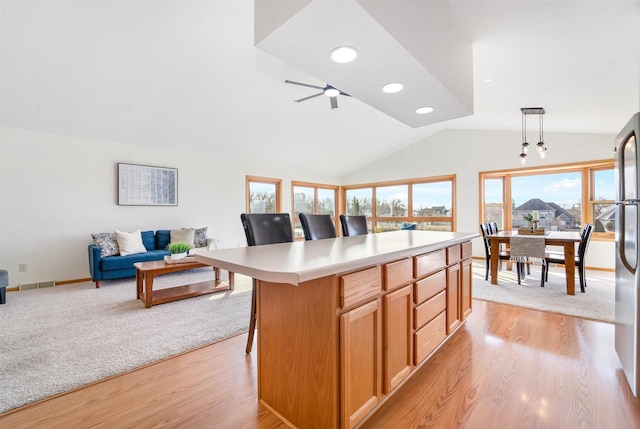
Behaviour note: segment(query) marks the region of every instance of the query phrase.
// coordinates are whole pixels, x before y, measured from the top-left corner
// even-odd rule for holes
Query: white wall
[[[165,150],[100,141],[81,139],[2,128],[0,136],[0,182],[2,186],[0,213],[0,268],[9,270],[10,286],[35,282],[69,280],[89,277],[87,247],[92,241],[90,234],[100,232],[113,232],[116,228],[129,231],[137,229],[148,230],[209,226],[209,236],[219,238],[222,247],[245,246],[246,242],[239,216],[245,209],[245,175],[252,175],[283,179],[283,211],[290,211],[291,180],[302,180],[323,183],[337,183],[336,177],[313,177],[296,170],[285,172],[252,161],[206,158],[200,154],[181,151],[179,146],[174,150]],[[171,207],[117,206],[117,162],[133,163],[178,168],[180,205]],[[19,263],[27,263],[27,272],[18,272]]]
[[[9,271],[11,285],[55,280],[62,281],[89,277],[87,247],[92,241],[90,234],[116,230],[152,229],[209,226],[209,235],[219,238],[222,247],[245,246],[245,240],[238,215],[245,210],[245,174],[283,179],[283,211],[290,211],[290,180],[340,184],[349,184],[432,176],[455,173],[457,177],[457,195],[458,231],[478,232],[478,171],[519,168],[519,132],[447,130],[435,135],[342,178],[330,177],[311,177],[303,169],[284,172],[253,161],[208,158],[180,150],[159,150],[145,147],[43,134],[3,128],[0,135],[0,201],[0,267]],[[134,207],[117,205],[116,165],[118,161],[179,168],[179,205],[175,207]],[[530,165],[545,165],[611,158],[613,136],[557,134],[547,133],[548,156],[544,163],[532,156]],[[587,265],[613,269],[613,243],[592,241]],[[483,256],[481,241],[475,240],[474,255]],[[27,272],[18,272],[19,263],[27,263]]]
[[[522,167],[519,158],[521,143],[521,132],[514,131],[445,130],[341,178],[342,185],[456,174],[457,184],[457,231],[479,232],[479,172],[497,170],[518,168]],[[613,135],[575,134],[547,133],[545,135],[545,142],[548,148],[546,159],[541,161],[536,154],[531,154],[528,158],[527,166],[540,166],[606,159],[613,158]],[[587,263],[588,267],[614,268],[614,242],[592,241],[589,248]],[[480,239],[475,239],[473,249],[474,256],[484,256],[484,248]]]

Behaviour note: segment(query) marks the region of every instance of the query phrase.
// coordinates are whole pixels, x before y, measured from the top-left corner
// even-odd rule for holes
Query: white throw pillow
[[[195,229],[193,228],[182,228],[184,229],[172,230],[170,232],[170,244],[177,243],[187,243],[193,247],[194,243],[194,239]]]
[[[132,232],[128,232],[120,231],[116,229],[115,233],[116,235],[116,239],[120,251],[120,255],[123,256],[139,253],[146,253],[147,251],[142,241],[141,230],[137,230]]]

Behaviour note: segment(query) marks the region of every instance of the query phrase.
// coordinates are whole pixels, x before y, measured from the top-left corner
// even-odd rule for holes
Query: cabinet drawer
[[[417,365],[429,355],[446,337],[446,317],[445,312],[443,312],[418,331],[415,334],[414,342],[415,350],[415,364]]]
[[[446,257],[445,250],[441,249],[433,252],[418,256],[414,258],[415,264],[414,268],[415,270],[415,278],[420,278],[433,272],[437,271],[446,266]]]
[[[459,245],[454,245],[456,246],[451,246],[446,249],[447,261],[447,265],[451,265],[455,263],[458,263],[461,259],[461,246]]]
[[[390,263],[384,265],[384,289],[388,291],[393,290],[399,287],[407,285],[413,282],[413,272],[412,259],[410,258]]]
[[[414,327],[417,331],[419,329],[433,319],[446,308],[446,292],[443,290],[437,295],[415,308]]]
[[[472,243],[470,242],[466,242],[461,244],[462,250],[462,254],[461,258],[464,260],[472,257]]]
[[[375,267],[365,270],[340,276],[340,303],[342,308],[344,308],[376,296],[381,292],[381,267]]]
[[[419,304],[431,298],[446,288],[446,274],[445,270],[441,270],[417,282],[415,286],[415,303]]]

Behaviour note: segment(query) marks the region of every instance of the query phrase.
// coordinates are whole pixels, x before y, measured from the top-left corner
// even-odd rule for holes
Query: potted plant
[[[533,229],[533,214],[531,213],[527,213],[529,214],[523,215],[524,220],[526,221],[528,226]]]
[[[188,244],[183,242],[176,243],[170,243],[167,247],[171,254],[171,260],[177,260],[186,257],[188,252],[191,247],[192,246]]]

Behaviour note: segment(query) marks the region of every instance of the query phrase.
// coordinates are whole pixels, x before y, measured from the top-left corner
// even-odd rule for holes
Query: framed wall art
[[[122,163],[118,163],[118,205],[153,206],[178,206],[178,170],[175,168],[170,168]]]

